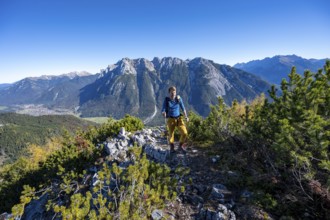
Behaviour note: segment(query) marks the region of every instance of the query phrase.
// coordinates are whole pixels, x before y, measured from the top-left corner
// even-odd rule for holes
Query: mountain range
[[[46,105],[50,107],[62,107],[66,108],[72,105],[77,105],[76,101],[79,96],[79,89],[95,81],[98,75],[93,75],[85,72],[79,73],[74,72],[74,73],[65,74],[57,76],[52,76],[30,77],[24,79],[5,87],[0,88],[0,105],[8,106],[12,105],[31,104],[42,104]]]
[[[190,60],[184,60],[173,57],[156,58],[149,60],[144,58],[134,59],[124,58],[114,64],[108,66],[95,75],[85,72],[75,72],[58,76],[29,77],[12,84],[0,86],[0,105],[2,110],[5,106],[14,110],[24,105],[38,105],[51,109],[60,108],[65,109],[84,117],[110,116],[116,118],[121,118],[127,113],[141,118],[147,123],[161,121],[160,113],[164,99],[167,94],[168,87],[173,85],[177,87],[177,92],[182,98],[188,110],[192,110],[203,116],[209,115],[210,106],[218,103],[217,97],[221,96],[229,106],[234,99],[240,101],[244,100],[250,101],[262,93],[266,93],[270,86],[268,82],[279,85],[281,77],[286,77],[292,67],[296,65],[298,73],[308,68],[314,71],[320,68],[325,64],[325,60],[306,59],[293,55],[288,56],[277,56],[260,60],[237,64],[232,67],[228,65],[221,65],[204,58],[197,58]]]
[[[155,58],[151,61],[143,58],[137,59],[124,58],[95,75],[87,74],[82,75],[76,74],[56,76],[30,77],[19,81],[6,88],[0,89],[0,105],[5,106],[32,104],[41,104],[50,108],[65,108],[78,112],[82,117],[109,116],[119,118],[129,114],[141,117],[147,123],[161,115],[160,111],[169,86],[175,85],[188,110],[193,110],[203,116],[209,114],[209,106],[217,104],[217,96],[223,97],[226,103],[230,105],[233,99],[250,101],[262,92],[266,92],[270,85],[254,75],[226,65],[221,65],[203,58],[197,58],[190,60],[186,60],[170,57],[161,58]]]
[[[284,55],[279,55],[270,58],[268,57],[264,59],[260,60],[255,60],[245,63],[239,63],[234,65],[233,67],[244,70],[244,71],[252,73],[259,76],[263,79],[272,84],[279,85],[283,78],[288,79],[288,75],[291,71],[292,67],[295,66],[297,73],[303,75],[304,71],[309,70],[313,72],[317,72],[321,68],[324,66],[327,59],[307,59],[300,57],[296,55],[290,55],[282,56]]]

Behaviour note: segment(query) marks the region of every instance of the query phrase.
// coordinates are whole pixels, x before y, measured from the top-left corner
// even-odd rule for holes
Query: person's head
[[[175,97],[176,95],[176,88],[174,86],[170,86],[172,87],[169,87],[168,91],[171,97]]]

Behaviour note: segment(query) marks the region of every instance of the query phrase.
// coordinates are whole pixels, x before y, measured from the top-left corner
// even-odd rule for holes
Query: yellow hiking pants
[[[168,118],[167,123],[168,134],[169,142],[170,144],[174,144],[174,131],[176,127],[177,127],[180,133],[180,141],[179,139],[180,144],[183,144],[185,142],[188,135],[186,127],[183,120],[183,117],[180,117],[176,119],[174,118]]]

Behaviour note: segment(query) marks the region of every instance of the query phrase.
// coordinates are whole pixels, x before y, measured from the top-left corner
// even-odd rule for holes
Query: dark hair
[[[169,87],[168,91],[170,94],[171,90],[172,90],[176,91],[176,87],[172,86],[170,87]]]

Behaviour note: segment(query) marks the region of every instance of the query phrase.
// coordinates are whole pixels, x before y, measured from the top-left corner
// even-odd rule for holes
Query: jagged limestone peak
[[[184,63],[186,62],[181,59],[174,57],[165,57],[161,59],[160,66],[161,69],[169,69],[176,65],[186,64]]]
[[[226,95],[226,90],[230,89],[232,86],[220,70],[214,66],[212,61],[203,58],[199,58],[192,59],[188,64],[190,68],[190,76],[193,80],[194,79],[202,77],[208,81],[208,85],[215,90],[216,97],[217,96],[222,96]],[[198,74],[198,76],[195,75]],[[198,68],[199,70],[196,69]]]
[[[137,72],[134,66],[134,60],[132,60],[128,58],[123,58],[122,60],[118,62],[118,68],[120,69],[120,73],[125,74],[132,74],[136,75],[137,73]]]

